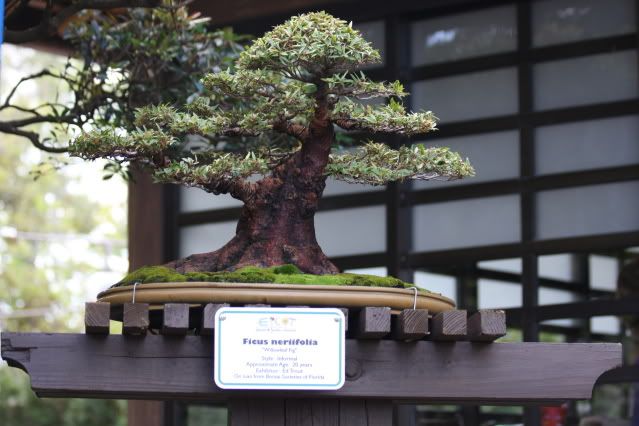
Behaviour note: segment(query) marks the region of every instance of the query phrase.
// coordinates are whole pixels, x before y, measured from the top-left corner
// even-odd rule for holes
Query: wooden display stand
[[[124,304],[121,308],[123,313],[123,335],[109,335],[110,305],[105,303],[87,303],[85,319],[87,334],[2,333],[2,356],[11,366],[23,369],[30,375],[32,388],[40,397],[92,397],[125,399],[226,401],[230,411],[230,424],[234,426],[265,425],[393,425],[393,405],[400,403],[451,403],[508,404],[550,403],[574,399],[588,399],[598,377],[606,371],[621,365],[621,344],[490,343],[507,332],[504,311],[479,311],[469,316],[462,310],[445,311],[431,318],[426,310],[405,310],[397,313],[383,307],[370,307],[354,310],[343,309],[349,317],[346,346],[346,385],[337,391],[230,391],[217,388],[212,379],[214,314],[222,305],[210,304],[200,308],[178,303],[165,305],[162,324],[157,330],[150,330],[148,305],[141,303]]]

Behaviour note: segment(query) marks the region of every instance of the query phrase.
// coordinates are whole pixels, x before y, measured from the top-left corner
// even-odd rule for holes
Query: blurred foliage
[[[80,174],[77,167],[70,167],[63,173],[44,173],[35,182],[32,167],[47,160],[46,154],[33,148],[24,140],[12,135],[5,135],[0,146],[0,328],[4,330],[54,332],[79,331],[81,322],[81,312],[77,305],[87,298],[88,289],[77,284],[90,284],[88,277],[97,272],[103,275],[108,254],[101,241],[108,241],[113,254],[126,266],[125,224],[113,218],[113,207],[93,199],[77,188],[85,182],[86,174]],[[124,425],[126,421],[126,404],[122,401],[82,400],[78,399],[38,399],[31,390],[28,375],[0,361],[0,426],[29,426]],[[6,45],[3,49],[3,83],[16,79],[18,74],[34,67],[64,67],[64,61],[50,55]],[[60,87],[50,81],[40,80],[28,86],[25,92],[15,95],[16,101],[26,104],[57,95]],[[18,118],[20,111],[5,111],[4,117],[9,120]],[[124,183],[119,183],[121,190],[126,191]],[[47,129],[40,127],[33,130],[39,132]],[[80,168],[87,169],[87,165],[79,164]],[[124,205],[118,207],[124,214]],[[119,275],[121,270],[110,274]]]
[[[30,388],[28,376],[23,372],[14,368],[0,367],[0,423],[4,426],[77,426],[83,425],[102,426],[126,426],[126,402],[115,400],[65,399],[38,399]]]
[[[226,426],[228,423],[228,412],[226,407],[216,406],[188,405],[187,410],[187,417],[186,426]]]
[[[240,51],[242,37],[237,36],[229,29],[207,31],[206,20],[196,14],[190,15],[185,7],[166,1],[162,7],[147,9],[138,8],[107,11],[84,11],[76,15],[66,29],[65,37],[73,47],[74,52],[62,70],[47,69],[27,75],[20,80],[0,103],[0,114],[9,111],[19,113],[17,117],[0,116],[0,132],[12,134],[28,139],[32,144],[42,150],[54,153],[66,152],[68,140],[83,130],[108,126],[132,130],[135,108],[149,104],[162,103],[180,105],[187,103],[202,90],[201,79],[205,73],[228,68]],[[60,92],[40,104],[27,106],[17,98],[23,88],[32,82],[42,80],[64,85]],[[45,123],[51,124],[46,134],[41,136],[32,126]]]

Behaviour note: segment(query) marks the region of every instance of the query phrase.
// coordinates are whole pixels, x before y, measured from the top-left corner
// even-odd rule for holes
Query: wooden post
[[[467,312],[464,310],[453,310],[442,312],[432,318],[431,331],[431,336],[432,340],[448,341],[463,340],[465,339],[467,332]]]
[[[129,184],[128,211],[128,241],[130,270],[135,270],[143,266],[161,264],[166,261],[165,256],[165,204],[164,187],[153,182],[149,174],[140,172],[133,166],[134,182]],[[128,426],[164,426],[164,403],[159,401],[128,401]]]
[[[393,338],[400,340],[415,340],[425,337],[428,332],[428,310],[421,310],[405,309],[397,316],[393,333]]]
[[[366,339],[376,339],[386,336],[391,330],[391,317],[390,308],[386,307],[366,307],[361,309],[357,318],[357,322],[356,337]]]
[[[356,426],[393,426],[393,406],[390,401],[378,400],[350,399],[329,400],[325,399],[282,399],[242,398],[229,401],[229,426],[337,426],[341,425]]]
[[[123,307],[123,334],[134,335],[145,334],[149,326],[149,305],[146,303],[125,303]]]
[[[506,326],[506,318],[504,310],[481,310],[470,316],[468,320],[468,336],[470,341],[479,341],[490,342],[505,335],[507,331]]]
[[[88,302],[85,305],[85,331],[89,334],[108,334],[110,326],[110,303]]]
[[[189,328],[189,305],[184,303],[168,303],[164,305],[163,314],[162,334],[169,335],[185,335]]]

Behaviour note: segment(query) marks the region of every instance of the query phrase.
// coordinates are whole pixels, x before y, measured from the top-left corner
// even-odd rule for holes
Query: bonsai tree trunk
[[[324,171],[334,136],[332,128],[326,119],[322,120],[319,112],[309,133],[309,139],[300,151],[274,169],[272,174],[253,184],[243,197],[244,205],[236,230],[236,234],[225,246],[214,252],[197,254],[166,264],[181,273],[190,272],[232,270],[246,266],[259,266],[266,267],[292,263],[305,272],[316,274],[333,274],[339,272],[338,268],[330,262],[317,243],[314,224],[314,216],[325,186],[326,178]]]

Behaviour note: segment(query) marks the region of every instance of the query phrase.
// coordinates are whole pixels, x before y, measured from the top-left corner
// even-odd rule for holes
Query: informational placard
[[[239,308],[228,307],[218,310],[215,319],[214,358],[214,380],[217,386],[224,389],[283,389],[334,390],[343,387],[345,375],[345,319],[342,311],[332,308]]]

